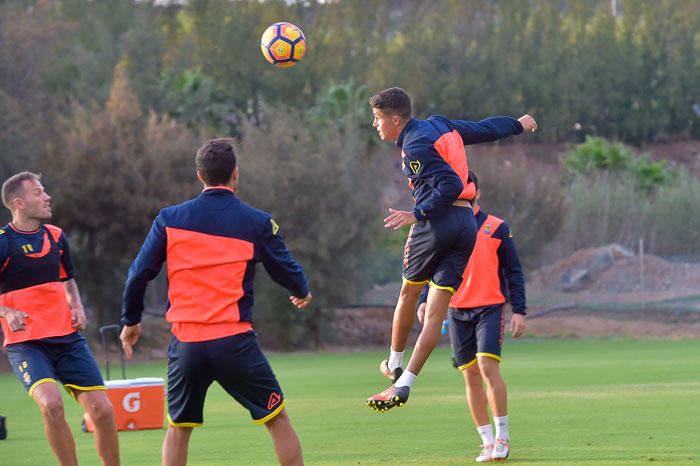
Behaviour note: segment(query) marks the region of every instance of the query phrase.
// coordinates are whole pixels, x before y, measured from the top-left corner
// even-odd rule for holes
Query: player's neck
[[[41,221],[37,219],[27,217],[23,215],[13,215],[12,225],[15,229],[28,232],[37,230],[41,226]]]
[[[397,141],[406,127],[410,120],[410,117],[409,119],[401,120],[402,121],[398,124],[396,129],[397,135],[394,141]]]
[[[204,191],[212,189],[229,189],[233,192],[236,193],[237,188],[237,184],[234,182],[230,182],[230,183],[218,185],[210,186],[204,185]]]

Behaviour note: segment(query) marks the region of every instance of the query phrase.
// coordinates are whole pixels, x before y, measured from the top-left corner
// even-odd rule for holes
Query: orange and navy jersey
[[[488,214],[479,209],[475,215],[478,229],[476,242],[467,266],[464,271],[462,283],[450,301],[450,308],[472,309],[501,304],[507,301],[511,303],[513,312],[526,315],[525,281],[523,272],[516,250],[511,231],[507,223],[499,218]],[[426,285],[418,302],[426,302],[428,286]]]
[[[168,275],[168,310],[165,319],[172,324],[172,333],[181,341],[190,342],[217,339],[252,330],[253,286],[256,262],[261,262],[273,280],[290,291],[294,296],[305,297],[308,293],[308,286],[302,267],[295,261],[279,234],[279,228],[269,214],[242,203],[230,188],[217,186],[205,189],[200,195],[190,201],[163,209],[156,218],[138,255],[130,267],[123,296],[122,324],[134,325],[140,321],[144,306],[144,296],[147,282],[156,277],[165,261]]]
[[[465,145],[469,145],[492,141],[519,134],[524,130],[517,119],[505,116],[492,117],[478,122],[458,120],[451,120],[442,116],[432,116],[425,120],[411,119],[403,129],[396,143],[402,150],[402,168],[409,181],[415,201],[413,212],[418,220],[425,220],[441,214],[458,199],[472,200],[477,192],[475,186],[468,178],[469,169]]]
[[[5,340],[4,345],[45,338],[67,335],[76,331],[72,326],[70,310],[62,282],[73,278],[74,271],[67,239],[61,228],[44,223],[35,231],[19,231],[11,223],[0,229],[0,305],[24,312],[28,315],[25,331],[11,332],[4,318],[0,320]]]
[[[456,308],[469,309],[504,303],[508,295],[514,313],[525,314],[526,308],[525,287],[523,270],[519,261],[510,229],[507,223],[499,218],[479,210],[476,214],[478,231],[475,247],[463,275],[463,283],[450,301],[450,307]]]

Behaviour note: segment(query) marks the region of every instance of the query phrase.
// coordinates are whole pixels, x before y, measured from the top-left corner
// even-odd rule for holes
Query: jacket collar
[[[211,192],[213,193],[218,192],[227,191],[235,195],[235,191],[231,188],[227,186],[220,185],[218,186],[213,186],[207,187],[202,190],[202,193],[207,193]]]
[[[401,147],[403,146],[404,139],[408,131],[409,131],[415,126],[417,121],[415,118],[411,118],[406,124],[402,130],[397,140],[396,141],[396,146]]]

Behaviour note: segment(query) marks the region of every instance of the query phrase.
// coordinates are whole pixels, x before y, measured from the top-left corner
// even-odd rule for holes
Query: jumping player
[[[106,393],[102,377],[85,339],[78,331],[85,328],[86,318],[76,281],[67,238],[60,228],[43,222],[51,218],[51,198],[42,186],[39,175],[29,172],[22,172],[7,179],[2,186],[2,201],[12,214],[12,221],[0,229],[0,322],[4,336],[4,343],[12,368],[41,412],[46,436],[59,464],[63,466],[78,464],[74,439],[65,418],[63,401],[56,384],[59,380],[71,396],[78,401],[95,425],[95,441],[98,454],[103,465],[118,465],[120,461],[117,429],[112,405]]]
[[[403,272],[403,283],[393,317],[391,346],[389,358],[380,364],[380,371],[394,382],[392,386],[367,400],[367,404],[375,410],[383,411],[406,403],[413,383],[437,343],[450,300],[462,282],[462,275],[476,241],[477,228],[470,202],[476,194],[475,184],[468,179],[468,165],[465,145],[487,142],[537,129],[537,123],[531,116],[525,115],[517,119],[505,116],[493,117],[477,122],[450,120],[441,116],[433,116],[425,120],[412,119],[412,100],[407,92],[397,87],[384,90],[369,100],[374,116],[373,125],[377,130],[381,139],[395,141],[402,151],[402,168],[413,190],[415,206],[411,212],[390,209],[390,214],[385,220],[385,228],[397,229],[411,224],[404,251]],[[425,315],[425,322],[405,371],[403,369],[403,356],[410,330],[414,324],[416,306],[421,290],[426,283],[430,284]]]
[[[482,449],[475,461],[482,462],[503,460],[509,457],[510,447],[507,411],[507,390],[499,369],[504,327],[504,304],[508,295],[513,314],[510,323],[510,330],[514,338],[521,337],[525,327],[526,303],[524,275],[517,254],[510,228],[504,220],[489,214],[480,209],[478,203],[481,193],[476,175],[470,171],[470,178],[474,181],[477,191],[473,202],[478,231],[475,247],[463,276],[462,284],[450,302],[448,312],[450,340],[456,365],[463,373],[467,395],[467,400],[471,415],[482,441]],[[490,406],[496,428],[495,440],[486,405]],[[425,304],[421,303],[418,309],[418,318],[422,323]],[[425,300],[425,291],[421,296],[421,301]]]
[[[284,408],[286,402],[272,369],[258,344],[252,323],[253,285],[256,263],[261,261],[273,280],[291,291],[291,303],[300,309],[307,306],[312,299],[302,267],[293,259],[279,234],[279,228],[270,215],[242,203],[235,194],[238,180],[238,170],[232,141],[226,139],[213,139],[204,144],[196,153],[197,176],[204,186],[202,193],[190,201],[163,209],[157,217],[138,255],[130,267],[123,298],[121,341],[126,355],[130,358],[141,331],[140,321],[144,307],[144,294],[148,282],[157,276],[163,263],[167,262],[169,307],[165,319],[172,324],[173,337],[168,350],[168,388],[169,426],[163,445],[163,466],[186,465],[189,441],[193,428],[203,424],[203,408],[207,389],[215,381],[250,412],[254,423],[265,425],[271,435],[279,463],[286,466],[303,464],[301,445]]]

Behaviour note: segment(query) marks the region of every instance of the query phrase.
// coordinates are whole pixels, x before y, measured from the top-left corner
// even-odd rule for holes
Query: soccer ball
[[[291,67],[301,60],[305,53],[306,49],[306,40],[302,31],[296,26],[288,22],[278,22],[268,27],[261,36],[261,50],[266,59],[271,63],[279,67]]]

